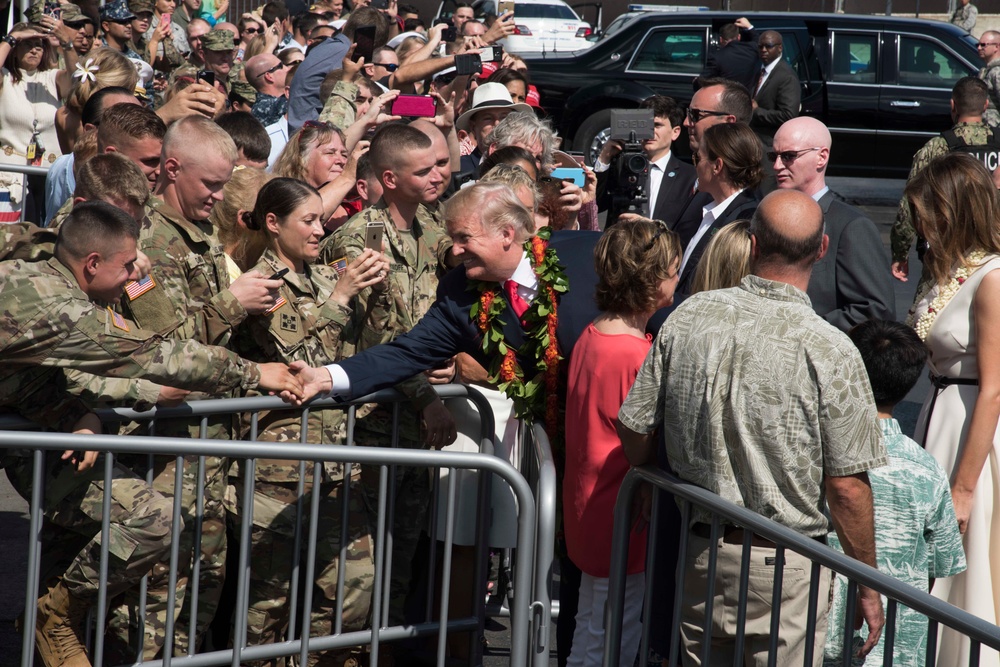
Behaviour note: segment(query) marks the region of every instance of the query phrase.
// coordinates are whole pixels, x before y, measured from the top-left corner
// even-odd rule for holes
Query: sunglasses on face
[[[692,124],[696,124],[706,117],[712,116],[717,117],[722,117],[730,115],[728,113],[720,111],[713,111],[694,108],[693,106],[687,109],[687,117]]]
[[[759,43],[759,48],[768,50],[773,49],[779,46],[781,46],[781,44],[775,43],[761,43],[760,45]]]
[[[373,63],[373,65],[378,66],[385,68],[388,72],[393,73],[399,68],[399,64],[389,63]]]
[[[246,27],[248,28],[244,28],[244,33],[249,34],[255,34],[261,31],[259,30],[261,29],[254,27]]]
[[[786,165],[790,165],[803,154],[821,149],[821,147],[813,147],[795,151],[771,152],[766,153],[769,161],[774,162],[779,158]]]
[[[284,63],[279,61],[279,63],[267,70],[258,74],[257,77],[259,78],[267,74],[272,74],[286,66]]]

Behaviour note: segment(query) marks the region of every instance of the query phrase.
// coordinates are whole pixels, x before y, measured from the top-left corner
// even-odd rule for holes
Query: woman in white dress
[[[1000,271],[1000,210],[992,177],[978,160],[966,153],[950,153],[933,161],[908,184],[905,194],[912,206],[916,228],[930,246],[924,259],[932,279],[929,289],[917,298],[909,320],[929,348],[934,389],[925,402],[915,436],[950,475],[955,508],[967,555],[968,571],[936,582],[932,594],[996,625],[1000,620],[1000,500],[1000,442],[996,436],[1000,407]],[[969,641],[954,631],[941,631],[937,665],[968,664]],[[980,665],[1000,666],[1000,655],[984,648]]]

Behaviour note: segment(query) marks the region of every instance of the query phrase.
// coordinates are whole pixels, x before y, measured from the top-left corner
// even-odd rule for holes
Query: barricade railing
[[[29,181],[25,176],[47,176],[50,167],[10,164],[0,164],[0,172],[18,173],[22,175],[21,181],[22,185],[22,200],[19,221],[23,223],[26,209],[25,203],[29,195],[30,189]],[[44,224],[44,220],[33,221],[40,225]]]
[[[892,665],[897,613],[900,604],[928,617],[929,627],[926,650],[928,667],[934,666],[939,625],[950,628],[971,639],[970,665],[978,665],[982,645],[1000,651],[1000,628],[828,547],[824,544],[725,500],[713,493],[652,467],[630,469],[624,480],[616,502],[608,599],[604,618],[605,640],[603,665],[607,667],[619,665],[632,507],[635,495],[643,482],[654,486],[652,527],[657,525],[658,495],[664,492],[672,494],[679,503],[681,516],[675,591],[668,664],[679,665],[681,607],[684,583],[684,566],[689,546],[689,522],[692,506],[711,513],[707,580],[708,590],[704,608],[705,622],[701,664],[707,663],[711,646],[713,583],[716,579],[718,545],[725,527],[734,526],[744,529],[739,591],[729,593],[739,601],[734,654],[740,656],[743,650],[751,548],[754,535],[774,543],[775,548],[769,657],[773,666],[779,639],[779,625],[785,550],[796,552],[812,561],[805,639],[805,665],[812,665],[815,652],[823,653],[824,643],[815,641],[821,565],[848,578],[845,627],[831,630],[844,634],[843,665],[850,666],[856,591],[858,584],[874,589],[887,598],[886,623],[882,633],[885,650],[885,665]],[[657,545],[656,532],[651,527],[647,545],[646,564],[646,585],[643,618],[649,618],[652,583],[659,549],[674,549],[675,545]],[[650,624],[644,623],[639,655],[644,662],[648,649]]]
[[[457,469],[479,470],[477,547],[483,556],[489,480],[493,476],[510,486],[518,504],[517,549],[534,555],[536,539],[544,539],[545,531],[538,531],[533,489],[509,462],[484,454],[353,446],[356,407],[366,403],[393,404],[393,444],[397,444],[401,394],[388,390],[344,404],[329,400],[315,401],[300,409],[291,407],[272,397],[221,399],[141,412],[124,409],[98,411],[104,423],[145,420],[154,434],[157,422],[174,417],[199,417],[202,438],[167,438],[152,436],[75,436],[58,433],[31,433],[39,427],[14,416],[0,416],[0,450],[31,450],[34,464],[30,504],[30,534],[21,664],[30,667],[33,663],[35,604],[39,593],[45,459],[46,450],[84,449],[103,452],[104,484],[109,489],[118,453],[176,456],[175,492],[173,502],[173,525],[179,525],[185,457],[198,457],[199,485],[195,545],[201,542],[200,513],[203,509],[205,457],[223,457],[240,461],[243,490],[233,647],[198,654],[191,640],[185,657],[173,653],[174,616],[167,613],[163,659],[141,662],[147,665],[220,665],[297,655],[305,666],[310,651],[369,645],[372,665],[378,665],[379,643],[437,635],[436,664],[445,665],[444,647],[448,632],[481,633],[485,584],[485,557],[476,557],[477,611],[472,617],[449,618],[450,557],[456,504],[455,484],[442,483],[447,505],[441,582],[434,584],[434,531],[432,527],[429,599],[435,590],[441,595],[436,619],[430,598],[422,622],[388,626],[389,581],[392,574],[391,553],[392,499],[395,466],[408,466],[449,471],[448,480],[453,480]],[[290,585],[288,606],[292,609],[285,642],[246,647],[249,529],[253,524],[254,463],[260,458],[289,460],[310,461],[344,464],[346,480],[355,466],[379,466],[378,515],[374,549],[375,573],[371,609],[371,630],[341,633],[347,512],[350,485],[345,484],[334,635],[311,638],[308,621],[312,590],[307,584],[299,600],[299,587]],[[347,410],[347,446],[314,445],[299,443],[256,442],[258,415],[263,411],[298,410],[304,425],[310,412],[321,409]],[[537,599],[538,586],[534,558],[523,559],[515,565],[511,614],[511,665],[526,665],[538,653],[535,627],[548,601]],[[303,572],[294,566],[291,577],[310,583],[315,575],[319,493],[304,496],[304,475],[300,475],[296,544],[305,544]],[[249,414],[251,440],[205,440],[209,417],[227,414]],[[101,583],[94,613],[97,628],[105,629],[110,494],[105,494],[101,533]],[[468,397],[481,414],[480,443],[493,438],[492,413],[480,393],[461,385],[436,387],[441,398]],[[180,556],[178,531],[172,531],[170,557],[170,594],[167,609],[174,608],[173,590],[177,585],[177,567]],[[196,555],[190,577],[191,638],[195,638],[199,560]],[[103,660],[104,632],[96,632],[91,648],[95,664],[110,664]],[[320,489],[323,466],[315,465],[311,488]],[[304,608],[301,630],[296,637],[295,612]],[[305,519],[303,506],[308,499],[312,506]],[[546,456],[542,445],[542,469],[547,470]],[[147,592],[142,584],[140,600]]]

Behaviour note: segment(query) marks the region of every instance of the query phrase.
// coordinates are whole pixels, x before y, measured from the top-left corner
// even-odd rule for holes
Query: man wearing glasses
[[[248,82],[256,89],[257,93],[256,101],[251,112],[254,117],[266,127],[275,123],[283,117],[287,110],[288,100],[285,94],[285,86],[287,71],[283,63],[278,57],[267,52],[253,57],[246,62],[246,74]]]
[[[989,106],[982,119],[992,127],[997,127],[1000,123],[1000,71],[1000,32],[990,30],[983,33],[977,45],[978,54],[985,64],[978,74],[979,78],[986,83],[989,90]]]
[[[824,216],[828,248],[826,254],[815,263],[808,283],[807,294],[817,315],[844,332],[869,319],[895,320],[894,297],[889,271],[885,265],[885,251],[876,225],[858,209],[837,199],[825,182],[825,174],[829,163],[832,140],[828,128],[821,122],[811,117],[801,117],[786,121],[774,135],[774,149],[766,155],[775,172],[778,188],[796,190],[809,196],[819,204]]]
[[[754,89],[750,92],[753,99],[753,114],[750,125],[764,144],[766,151],[772,147],[773,135],[781,125],[799,114],[801,103],[801,88],[797,75],[788,63],[782,58],[783,48],[782,36],[779,32],[769,30],[762,33],[758,41],[758,47],[761,64]],[[760,187],[764,193],[774,190],[774,175],[769,164],[765,163],[765,178]]]

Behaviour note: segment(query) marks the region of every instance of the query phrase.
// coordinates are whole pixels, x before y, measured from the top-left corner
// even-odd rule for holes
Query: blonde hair
[[[94,80],[87,76],[80,79],[74,79],[75,82],[67,97],[66,106],[81,115],[84,106],[94,92],[109,87],[120,87],[131,91],[135,89],[140,77],[135,65],[122,53],[106,47],[97,47],[79,58],[81,67],[85,66],[88,61],[93,60],[91,67],[98,68],[93,72]]]
[[[526,190],[530,193],[537,209],[540,193],[536,182],[519,166],[505,163],[501,163],[494,166],[479,179],[478,183],[504,183],[511,187],[516,193],[519,188]]]
[[[338,136],[346,146],[346,139],[344,133],[338,128],[329,123],[313,122],[305,125],[298,131],[292,135],[273,166],[271,173],[275,176],[294,178],[308,182],[308,169],[307,164],[310,156],[314,150],[332,141],[334,136]],[[321,186],[321,183],[313,187]]]
[[[750,220],[742,219],[728,224],[719,230],[710,240],[701,259],[698,263],[692,286],[691,293],[736,287],[750,271]]]
[[[181,155],[195,157],[199,155],[219,154],[234,165],[238,158],[238,150],[234,141],[227,132],[211,120],[199,115],[190,115],[173,122],[167,130],[163,143],[163,153],[164,159]]]
[[[248,271],[255,266],[268,243],[266,234],[248,229],[240,223],[238,217],[240,210],[248,212],[253,210],[260,190],[272,177],[261,169],[246,167],[234,170],[232,178],[223,188],[223,199],[214,206],[208,219],[218,231],[219,240],[228,254],[242,271]]]

